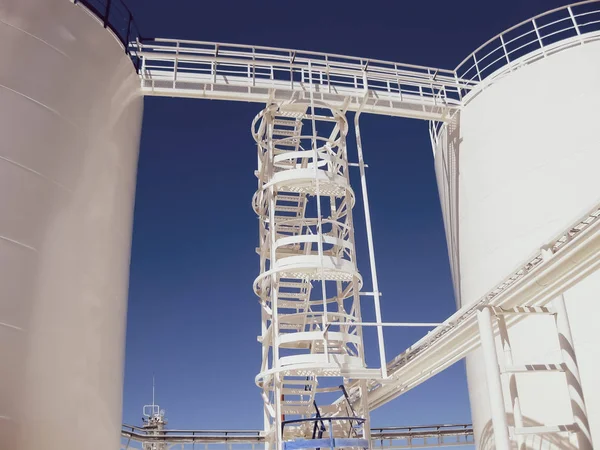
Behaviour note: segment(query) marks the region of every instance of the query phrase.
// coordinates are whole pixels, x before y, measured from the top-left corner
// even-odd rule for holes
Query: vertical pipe
[[[485,307],[478,312],[477,316],[486,375],[494,435],[495,440],[496,450],[511,450],[508,430],[508,426],[502,389],[501,379],[498,362],[490,308]]]
[[[107,27],[109,23],[109,16],[111,8],[111,4],[112,0],[107,0],[105,12],[104,23],[104,28],[108,28]]]
[[[518,395],[518,387],[516,381],[516,375],[512,372],[509,376],[509,388],[510,400],[513,412],[513,419],[515,428],[522,428],[524,425],[519,396]],[[498,318],[498,325],[504,356],[504,360],[508,366],[513,366],[514,362],[513,358],[512,349],[508,333],[508,328],[506,324],[506,320],[504,315],[500,315]],[[526,445],[524,435],[517,435],[516,437],[518,450],[526,450]]]
[[[311,116],[312,134],[313,159],[316,191],[317,213],[317,218],[318,254],[320,261],[323,313],[322,322],[324,353],[327,362],[329,362],[328,342],[326,333],[327,325],[327,307],[326,284],[323,272],[324,266],[323,243],[322,217],[318,173],[318,156],[315,112],[313,88],[313,77],[311,63],[309,59],[309,73]]]
[[[571,19],[573,23],[574,28],[578,36],[581,36],[581,32],[578,25],[575,17],[572,10],[571,6],[570,6],[567,8]]]
[[[360,109],[355,115],[355,130],[361,180],[361,184],[367,236],[373,292],[376,321],[378,324],[382,323],[378,282],[375,261],[373,238],[366,180],[365,167],[363,155],[359,123],[359,119],[361,112]],[[381,376],[387,379],[387,364],[385,352],[383,333],[383,327],[380,325],[377,326],[378,343],[380,356],[381,370]]]
[[[565,374],[567,379],[569,394],[574,416],[574,421],[578,426],[580,430],[576,433],[578,444],[578,450],[593,450],[591,433],[587,413],[575,351],[573,341],[571,330],[563,293],[553,301],[553,303],[556,313],[555,317],[557,330],[559,334],[559,342],[561,353],[565,366]]]
[[[132,16],[131,12],[129,12],[128,22],[127,31],[124,44],[125,48],[125,52],[129,55],[130,51],[129,50],[129,43],[131,28],[131,24],[133,19]]]
[[[271,296],[272,308],[271,325],[272,331],[273,365],[274,369],[279,367],[279,343],[278,296],[276,286],[278,282],[278,276],[274,271],[271,277]],[[276,264],[276,234],[275,211],[275,194],[274,187],[270,185],[269,192],[269,222],[270,244],[270,269],[273,270]],[[274,157],[274,151],[272,138],[274,125],[271,111],[270,110],[264,114],[267,122],[268,150],[268,157],[269,167],[265,169],[269,171],[269,179],[273,176],[274,169],[273,165]],[[281,392],[280,384],[281,380],[279,373],[273,374],[273,398],[275,409],[275,424],[281,415],[282,404],[280,396]],[[281,426],[276,426],[277,438],[277,448],[281,450],[283,446],[283,435]]]

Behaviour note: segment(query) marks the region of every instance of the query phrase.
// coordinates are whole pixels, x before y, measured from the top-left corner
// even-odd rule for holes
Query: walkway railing
[[[142,87],[146,94],[262,102],[269,100],[269,92],[294,94],[314,90],[324,99],[336,103],[340,98],[349,100],[348,110],[356,110],[362,102],[362,92],[370,92],[362,112],[421,118],[427,120],[447,120],[447,116],[464,104],[463,98],[476,87],[482,87],[485,79],[491,80],[515,69],[519,65],[526,64],[566,48],[600,38],[600,0],[588,0],[546,12],[512,27],[489,40],[474,51],[453,70],[449,70],[364,58],[289,49],[210,42],[166,39],[143,39],[131,13],[122,0],[70,0],[84,6],[99,18],[104,27],[111,30],[132,58],[142,77]],[[289,99],[284,95],[280,100]]]
[[[492,75],[496,77],[514,69],[514,62],[520,59],[519,63],[525,64],[547,56],[564,48],[600,38],[600,0],[588,0],[552,10],[520,23],[497,35],[479,47],[459,64],[455,70],[457,77],[466,81],[478,83]]]
[[[373,428],[371,430],[372,450],[416,448],[447,447],[472,445],[474,443],[473,438],[473,428],[471,424],[451,425],[445,424],[441,425],[416,426],[406,427],[395,427]]]
[[[455,78],[454,71],[371,59],[289,49],[210,42],[166,39],[153,39],[133,44],[131,52],[141,58],[142,87],[147,95],[161,95],[263,102],[291,100],[312,91],[318,100],[328,102],[339,108],[347,100],[346,108],[357,111],[367,96],[363,109],[374,113],[431,119],[442,117],[459,106],[461,93],[469,90],[470,86]]]
[[[262,431],[254,430],[178,430],[148,431],[140,427],[123,424],[121,436],[121,450],[138,450],[145,442],[146,448],[161,449],[174,448],[184,450],[238,450],[264,450],[265,440]],[[471,424],[459,424],[457,425],[438,425],[399,427],[384,427],[371,429],[371,437],[374,450],[421,448],[437,448],[473,444],[473,428]],[[343,420],[338,418],[323,417],[323,421]],[[311,422],[320,419],[306,419]]]
[[[122,45],[126,53],[129,54],[129,43],[133,41],[143,40],[141,34],[131,12],[125,4],[123,0],[70,0],[75,4],[79,4],[84,6],[100,20],[103,26],[111,31]]]

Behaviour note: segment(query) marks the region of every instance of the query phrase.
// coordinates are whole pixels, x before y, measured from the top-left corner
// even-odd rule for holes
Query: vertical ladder
[[[571,332],[563,296],[561,295],[553,301],[553,307],[536,307],[524,306],[506,309],[492,306],[483,307],[478,313],[478,323],[484,360],[496,450],[512,450],[511,440],[516,441],[518,450],[526,450],[525,438],[529,435],[544,435],[560,433],[569,433],[569,438],[576,449],[583,450],[593,450],[591,436]],[[533,373],[539,374],[561,372],[565,374],[573,417],[573,423],[558,425],[525,426],[516,381],[516,374]],[[561,363],[514,365],[512,348],[508,333],[507,316],[531,316],[534,315],[550,315],[554,318],[562,359]],[[503,364],[499,364],[494,332],[494,318],[497,324],[504,358]],[[509,396],[510,401],[505,402],[506,396],[502,384],[502,375],[508,376]],[[507,413],[513,416],[513,427],[508,424]],[[510,405],[507,412],[506,404]]]

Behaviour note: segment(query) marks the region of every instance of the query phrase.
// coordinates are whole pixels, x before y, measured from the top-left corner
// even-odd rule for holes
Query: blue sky
[[[260,346],[255,338],[260,332],[260,310],[251,284],[258,272],[258,223],[250,203],[255,187],[256,150],[250,132],[250,123],[262,105],[187,99],[146,98],[137,189],[131,271],[124,394],[124,422],[139,424],[142,405],[151,401],[152,374],[156,373],[157,401],[166,410],[172,428],[255,429],[262,428],[262,402],[253,381],[260,365]],[[369,57],[452,69],[485,40],[528,17],[567,3],[553,0],[508,0],[501,2],[483,2],[474,0],[414,2],[388,1],[258,1],[200,2],[196,0],[127,0],[144,35],[285,47]],[[413,120],[363,115],[361,121],[372,217],[384,321],[442,321],[454,311],[454,303],[443,228],[426,123]],[[471,422],[463,363],[459,363],[415,390],[372,413],[373,426]],[[423,329],[385,329],[388,360],[422,336]],[[364,218],[359,203],[355,215],[359,266],[369,286]],[[367,362],[377,365],[374,329],[367,336]],[[350,158],[357,160],[353,134],[348,138]],[[373,320],[371,305],[365,304],[365,320]],[[358,189],[357,172],[351,182]]]

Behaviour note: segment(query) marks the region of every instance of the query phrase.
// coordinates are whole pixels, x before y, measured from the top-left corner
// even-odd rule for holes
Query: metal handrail
[[[526,56],[534,59],[546,56],[550,53],[571,44],[571,39],[578,39],[583,42],[598,38],[595,36],[600,34],[600,0],[587,0],[550,10],[524,21],[508,29],[488,40],[469,55],[456,67],[455,72],[457,77],[466,81],[478,83],[491,76],[497,76],[511,70],[515,62]]]
[[[79,4],[83,6],[101,21],[102,25],[113,33],[122,46],[126,54],[130,55],[137,69],[138,64],[138,58],[134,55],[130,54],[130,47],[129,43],[133,41],[140,41],[144,40],[131,12],[123,0],[71,0],[75,5]]]
[[[127,443],[122,446],[128,449],[138,448],[133,443],[166,443],[172,445],[176,444],[186,448],[194,449],[193,444],[213,445],[226,444],[228,449],[231,450],[233,445],[244,445],[247,450],[249,444],[253,450],[258,445],[264,445],[265,439],[264,431],[258,430],[147,430],[137,426],[123,424],[121,436]],[[410,443],[404,446],[398,445],[398,440],[438,438],[436,443],[421,444],[421,448],[439,447],[460,444],[464,445],[470,443],[473,436],[473,424],[449,424],[447,425],[426,425],[395,427],[385,427],[371,428],[371,438],[376,448],[412,448]],[[323,417],[294,420],[286,422],[309,422],[317,420],[343,420],[348,418],[336,417]],[[457,439],[452,441],[447,440],[453,437]]]

